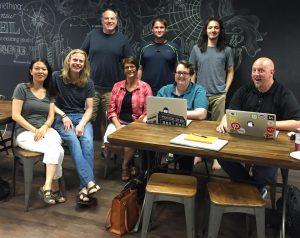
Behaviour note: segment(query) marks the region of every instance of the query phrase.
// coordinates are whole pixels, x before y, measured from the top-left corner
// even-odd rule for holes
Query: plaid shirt
[[[135,88],[132,92],[132,116],[133,120],[139,119],[138,118],[142,115],[146,115],[146,97],[149,96],[153,96],[152,91],[150,87],[146,82],[140,80],[139,79]],[[126,80],[124,80],[114,84],[112,91],[112,92],[108,109],[108,116],[107,114],[109,121],[112,117],[116,117],[119,119],[120,114],[123,100],[124,97],[126,92]]]

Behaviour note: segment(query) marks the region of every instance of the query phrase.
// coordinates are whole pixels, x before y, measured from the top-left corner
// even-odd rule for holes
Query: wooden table
[[[4,125],[12,122],[12,101],[2,100],[0,100],[0,125]],[[3,147],[4,148],[0,148],[0,152],[5,151],[6,151],[8,154],[7,149],[11,148],[11,145],[7,146],[6,147],[6,142],[11,141],[11,139],[10,137],[5,139],[3,139],[2,134],[0,131],[0,143]]]
[[[282,193],[283,199],[283,211],[282,222],[281,237],[285,237],[285,221],[286,199],[286,195],[289,169],[300,169],[300,161],[291,158],[289,154],[294,150],[294,142],[290,141],[286,132],[280,132],[278,136],[275,140],[245,136],[241,135],[223,134],[216,132],[217,122],[209,121],[193,121],[187,128],[148,124],[140,122],[134,122],[127,126],[120,129],[108,136],[108,140],[112,144],[132,147],[145,150],[164,152],[170,152],[178,154],[193,155],[197,155],[214,158],[221,158],[234,161],[241,161],[256,164],[274,166],[282,168],[283,174],[283,189]],[[200,133],[205,135],[216,136],[221,139],[230,141],[221,151],[214,151],[177,145],[168,143],[171,139],[182,133]]]

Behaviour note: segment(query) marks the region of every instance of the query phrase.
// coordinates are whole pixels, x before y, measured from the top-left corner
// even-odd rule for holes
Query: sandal
[[[130,179],[131,173],[130,174],[130,170],[127,166],[127,168],[122,168],[121,180],[125,182],[126,182]]]
[[[96,193],[102,189],[99,185],[95,184],[94,185],[87,189],[87,192],[88,196],[91,196]]]
[[[45,203],[48,204],[52,205],[56,203],[56,202],[52,195],[52,191],[51,189],[47,190],[43,190],[43,188],[41,187],[38,192],[38,193]]]
[[[56,203],[62,203],[66,202],[66,199],[62,194],[60,190],[56,190],[58,191],[52,192],[52,195]]]
[[[81,190],[77,196],[77,204],[80,205],[90,205],[90,199],[88,195],[89,194],[87,194],[82,191]]]

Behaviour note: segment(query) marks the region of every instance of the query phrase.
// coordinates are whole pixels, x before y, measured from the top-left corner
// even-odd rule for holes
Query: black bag
[[[298,238],[300,233],[300,193],[299,189],[295,186],[294,186],[289,185],[287,190],[286,211],[286,230],[288,235],[292,238]],[[282,198],[279,198],[276,203],[277,208],[282,214]]]
[[[9,197],[10,193],[10,187],[8,182],[4,180],[0,177],[0,200],[4,200]]]
[[[131,189],[132,190],[136,189],[137,191],[137,200],[139,204],[142,204],[144,199],[145,194],[145,190],[147,183],[147,171],[142,173],[136,177],[128,181],[125,185],[123,190]]]

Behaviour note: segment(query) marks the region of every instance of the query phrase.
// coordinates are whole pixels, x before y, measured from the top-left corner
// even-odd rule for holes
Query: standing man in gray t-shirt
[[[214,18],[210,18],[203,27],[198,44],[193,47],[190,55],[189,62],[195,65],[195,67],[197,78],[196,82],[206,88],[209,105],[209,110],[211,113],[211,120],[220,121],[225,113],[225,103],[226,95],[231,85],[234,74],[234,66],[232,49],[225,45],[225,32],[221,20]],[[220,168],[215,159],[212,169],[216,169]]]

